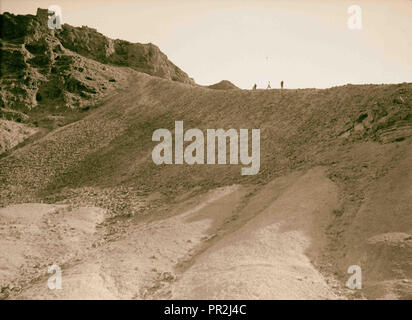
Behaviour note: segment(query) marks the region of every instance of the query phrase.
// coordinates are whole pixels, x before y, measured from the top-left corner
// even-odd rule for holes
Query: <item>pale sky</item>
[[[90,0],[0,0],[1,13],[7,11],[17,14],[35,13],[37,7],[47,8],[51,5],[61,6],[64,23],[76,26],[87,25],[112,38],[144,43],[151,42],[159,46],[168,58],[202,85],[209,85],[224,80],[229,80],[241,88],[251,88],[255,82],[262,89],[270,80],[273,88],[279,87],[280,80],[284,80],[286,88],[321,88],[347,84],[412,82],[412,0],[291,0],[287,1],[263,0]],[[359,5],[362,10],[362,30],[350,30],[346,24],[351,15],[347,11],[350,5]]]

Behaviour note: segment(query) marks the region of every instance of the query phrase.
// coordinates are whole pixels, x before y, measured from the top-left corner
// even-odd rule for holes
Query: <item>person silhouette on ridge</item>
[[[270,80],[268,83],[267,89],[271,89]]]

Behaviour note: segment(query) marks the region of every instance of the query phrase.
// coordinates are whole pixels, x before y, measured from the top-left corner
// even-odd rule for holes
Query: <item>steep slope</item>
[[[40,160],[45,167],[36,172],[36,177],[25,175],[21,178],[7,176],[15,170],[6,170],[7,183],[23,184],[27,187],[33,186],[33,191],[39,192],[40,188],[33,185],[34,181],[42,181],[41,187],[57,192],[60,187],[94,185],[106,186],[116,184],[143,185],[150,191],[158,189],[168,193],[169,185],[174,193],[177,187],[184,188],[200,184],[225,184],[233,182],[264,182],[288,170],[311,166],[317,163],[334,163],[336,153],[353,152],[372,146],[379,150],[392,150],[397,144],[383,144],[382,142],[405,142],[401,146],[406,145],[410,136],[411,84],[379,86],[355,86],[341,87],[324,90],[277,90],[261,92],[245,91],[215,91],[167,81],[140,74],[130,75],[128,87],[121,88],[105,102],[104,109],[95,112],[83,120],[57,130],[45,138],[20,150],[2,161],[3,167],[31,163],[35,166]],[[261,169],[257,176],[245,177],[240,175],[240,166],[155,166],[151,160],[151,151],[155,143],[151,141],[151,135],[155,129],[165,127],[173,130],[175,120],[184,120],[184,128],[261,128]],[[405,103],[401,104],[393,103],[394,98],[402,95]],[[66,164],[63,171],[56,157],[61,157]],[[386,134],[390,129],[396,132],[390,137]],[[347,161],[358,161],[348,157]],[[185,179],[176,179],[180,175]]]

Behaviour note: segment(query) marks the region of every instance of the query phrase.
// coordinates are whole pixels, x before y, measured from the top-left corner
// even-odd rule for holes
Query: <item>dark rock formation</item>
[[[76,28],[65,24],[61,30],[52,30],[48,28],[48,10],[38,8],[37,15],[15,15],[8,13],[0,14],[0,73],[1,79],[0,108],[27,113],[39,104],[49,108],[56,108],[67,107],[71,109],[81,108],[95,103],[110,90],[121,86],[121,80],[127,77],[124,68],[117,68],[116,66],[128,67],[141,72],[171,80],[194,84],[194,81],[175,65],[153,44],[134,44],[126,41],[109,39],[95,30],[87,27]]]

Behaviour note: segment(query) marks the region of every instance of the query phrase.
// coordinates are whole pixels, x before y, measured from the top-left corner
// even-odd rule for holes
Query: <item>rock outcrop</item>
[[[168,60],[167,56],[156,46],[150,43],[148,44],[132,43],[122,40],[113,40],[104,36],[95,29],[84,26],[80,28],[73,27],[69,25],[64,25],[61,31],[56,31],[56,36],[65,48],[69,49],[81,55],[105,64],[109,64],[129,67],[138,71],[170,80],[186,83],[194,84],[193,80],[189,78],[187,74]]]
[[[119,87],[118,82],[127,77],[122,67],[126,67],[155,76],[175,81],[194,84],[193,80],[185,73],[171,62],[167,58],[154,44],[148,44],[130,43],[122,40],[112,40],[99,33],[94,29],[86,27],[77,28],[64,24],[61,30],[52,30],[47,27],[48,13],[46,9],[38,9],[37,15],[14,15],[6,12],[0,16],[1,31],[0,35],[1,47],[0,54],[1,64],[0,73],[1,77],[0,106],[2,114],[8,113],[3,110],[13,110],[22,114],[15,116],[22,119],[31,110],[38,105],[56,108],[67,107],[71,109],[82,108],[94,104],[111,89]]]

